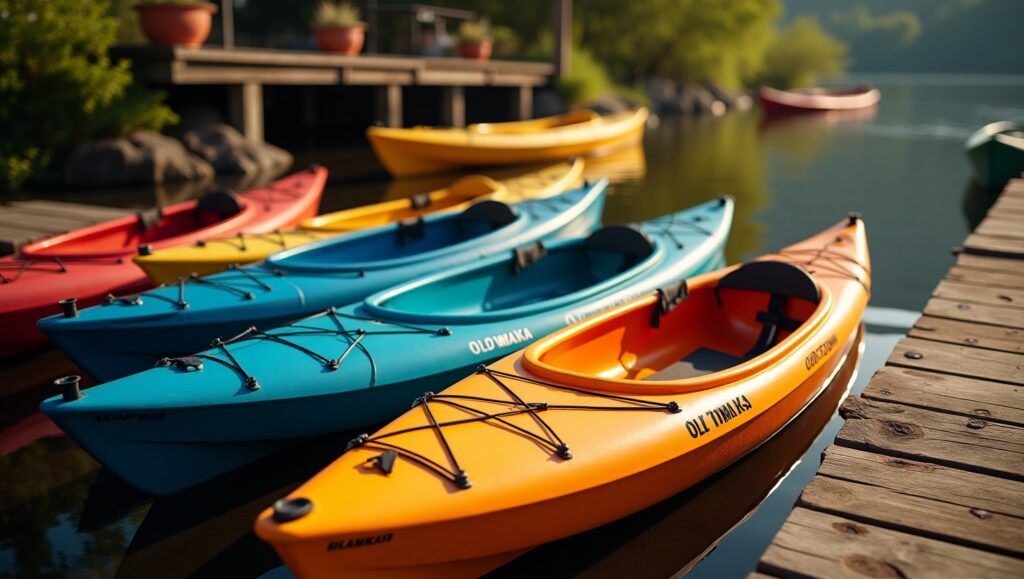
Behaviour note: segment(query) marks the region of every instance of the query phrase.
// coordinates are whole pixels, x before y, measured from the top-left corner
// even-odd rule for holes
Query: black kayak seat
[[[745,358],[749,359],[764,353],[774,345],[780,330],[793,331],[803,322],[783,316],[787,301],[791,298],[803,299],[818,305],[821,299],[820,289],[815,281],[804,269],[786,262],[774,261],[757,261],[744,264],[721,279],[716,289],[716,294],[721,304],[719,291],[723,289],[733,289],[763,292],[770,295],[767,311],[758,312],[756,321],[762,325],[761,332],[755,344],[746,354]]]
[[[499,201],[491,200],[483,200],[472,205],[463,211],[459,218],[468,221],[480,221],[490,223],[496,228],[510,224],[516,219],[516,215],[510,206]]]
[[[654,245],[650,238],[637,228],[627,225],[609,225],[601,228],[590,235],[584,242],[584,248],[588,249],[612,251],[624,254],[625,258],[622,267],[623,271],[642,261],[654,252]]]
[[[155,227],[163,220],[164,216],[161,206],[156,206],[136,213],[137,220],[143,232],[146,232]]]
[[[242,211],[242,204],[238,196],[233,190],[225,188],[216,188],[203,194],[198,201],[194,210],[197,217],[202,215],[213,214],[217,215],[220,221],[233,216]]]

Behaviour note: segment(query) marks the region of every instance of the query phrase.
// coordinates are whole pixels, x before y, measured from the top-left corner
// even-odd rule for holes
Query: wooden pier
[[[98,223],[132,214],[133,210],[76,203],[42,200],[17,201],[4,205],[0,205],[0,256],[12,254],[24,245],[40,239]]]
[[[975,231],[968,236],[953,267],[935,289],[922,314],[860,396],[848,398],[839,411],[846,420],[834,443],[826,449],[817,475],[804,490],[793,511],[760,560],[756,577],[901,577],[1024,577],[1024,179],[1011,181]]]
[[[301,86],[315,87],[335,85],[376,87],[377,118],[389,126],[403,126],[402,87],[415,86],[439,86],[443,92],[441,119],[444,124],[465,126],[465,87],[504,87],[508,89],[514,117],[524,119],[532,117],[534,88],[548,84],[555,72],[555,64],[541,62],[479,61],[460,58],[442,58],[387,55],[367,55],[349,56],[313,51],[245,48],[124,46],[113,49],[112,56],[132,60],[134,74],[148,84],[167,87],[182,85],[223,86],[228,90],[231,122],[248,137],[258,141],[263,140],[263,86],[268,85]]]

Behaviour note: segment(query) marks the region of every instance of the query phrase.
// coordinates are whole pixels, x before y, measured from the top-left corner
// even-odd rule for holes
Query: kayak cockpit
[[[658,299],[640,300],[636,306],[619,315],[588,324],[558,341],[540,342],[526,352],[527,366],[548,378],[590,376],[587,388],[656,393],[660,383],[673,392],[697,390],[715,386],[758,371],[787,352],[795,334],[804,333],[821,315],[830,300],[827,293],[803,268],[780,261],[756,261],[744,265],[719,278],[704,278],[687,287],[685,283],[659,291]]]
[[[421,259],[425,254],[442,250],[454,250],[468,242],[480,240],[499,231],[515,227],[526,219],[523,213],[515,211],[506,204],[492,200],[485,200],[474,204],[459,214],[448,214],[399,222],[394,225],[351,234],[344,237],[317,242],[270,256],[267,260],[269,267],[300,271],[328,271],[342,269],[370,269],[394,266],[408,260]]]
[[[407,284],[368,298],[365,305],[369,311],[386,318],[420,322],[480,322],[521,317],[584,300],[645,270],[656,258],[658,245],[640,231],[630,226],[606,226],[585,239],[554,243],[549,248],[539,243],[513,250],[507,258],[492,260],[485,264],[471,265]]]

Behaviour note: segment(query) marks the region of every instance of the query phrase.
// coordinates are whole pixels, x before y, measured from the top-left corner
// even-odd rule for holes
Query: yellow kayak
[[[436,212],[461,210],[474,201],[484,198],[492,198],[507,202],[551,196],[580,185],[582,181],[583,160],[542,166],[498,181],[481,175],[471,175],[460,178],[447,187],[407,198],[391,200],[326,214],[302,221],[299,229],[257,234],[241,233],[231,236],[200,241],[192,245],[173,247],[132,258],[155,283],[175,283],[182,277],[215,273],[236,265],[260,261],[276,252],[350,231],[379,226]]]
[[[591,111],[576,111],[563,115],[518,122],[474,124],[463,129],[451,128],[417,127],[406,129],[369,127],[367,135],[380,161],[393,176],[402,177],[449,171],[460,167],[517,164],[559,159],[569,157],[601,154],[641,141],[648,113],[647,109],[640,109],[604,116]]]

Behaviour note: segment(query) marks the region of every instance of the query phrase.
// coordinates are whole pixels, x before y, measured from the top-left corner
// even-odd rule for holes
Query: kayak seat
[[[805,300],[815,304],[820,303],[821,295],[818,286],[807,272],[801,268],[788,263],[776,261],[758,261],[745,264],[722,278],[715,291],[717,302],[721,305],[721,290],[730,289],[758,292],[769,294],[767,309],[756,313],[756,322],[761,325],[761,331],[753,347],[747,351],[745,358],[750,359],[764,353],[776,343],[782,331],[791,332],[797,329],[802,321],[787,317],[785,313],[787,302],[793,298]]]
[[[236,215],[242,211],[242,204],[235,192],[226,188],[217,188],[203,194],[198,201],[194,210],[197,221],[204,226],[221,221]]]
[[[481,222],[489,224],[495,229],[509,224],[516,220],[516,215],[510,206],[504,203],[493,200],[485,200],[474,204],[461,213],[460,219],[465,222]]]
[[[140,227],[143,233],[144,233],[155,227],[163,220],[164,216],[162,208],[158,206],[137,212],[136,216]]]
[[[602,250],[622,254],[623,258],[619,271],[625,271],[650,256],[654,250],[653,242],[643,232],[629,225],[612,225],[603,227],[589,236],[584,243],[585,248],[591,250]]]

